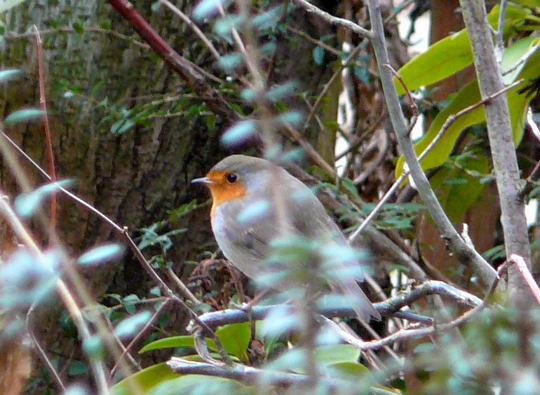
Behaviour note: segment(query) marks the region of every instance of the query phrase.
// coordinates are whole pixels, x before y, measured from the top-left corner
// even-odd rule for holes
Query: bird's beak
[[[197,178],[192,180],[191,183],[198,183],[211,184],[214,182],[208,177],[200,177],[202,178]]]

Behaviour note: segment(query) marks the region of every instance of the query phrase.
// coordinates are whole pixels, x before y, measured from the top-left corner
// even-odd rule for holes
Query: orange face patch
[[[224,171],[210,171],[206,176],[212,181],[208,185],[209,189],[210,189],[213,201],[211,212],[212,217],[215,215],[215,211],[219,205],[228,201],[242,198],[247,195],[247,191],[244,185],[238,180],[232,182],[228,179],[232,172]]]

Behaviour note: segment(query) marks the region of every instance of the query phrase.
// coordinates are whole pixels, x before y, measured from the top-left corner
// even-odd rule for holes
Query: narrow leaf
[[[42,117],[44,113],[43,111],[38,109],[28,108],[29,109],[24,109],[16,111],[10,114],[5,120],[5,124],[13,124],[30,121]]]
[[[0,73],[0,82],[5,82],[11,79],[16,76],[18,76],[21,72],[20,70],[16,69],[7,69],[5,70],[1,70]]]
[[[90,265],[110,260],[115,258],[122,252],[123,248],[120,244],[107,244],[95,248],[85,253],[79,257],[78,262],[83,265]]]
[[[151,313],[148,311],[144,311],[121,321],[115,328],[115,333],[119,338],[129,337],[135,334],[140,328],[146,324],[151,317]]]

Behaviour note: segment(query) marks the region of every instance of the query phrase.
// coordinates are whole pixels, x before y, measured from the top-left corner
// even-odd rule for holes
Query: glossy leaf
[[[472,54],[470,46],[470,42],[467,31],[464,29],[437,42],[429,47],[428,50],[415,57],[401,68],[398,72],[405,82],[409,90],[413,90],[423,86],[430,85],[458,72],[472,63]],[[514,26],[523,22],[525,18],[529,13],[525,8],[509,5],[506,12],[505,25],[505,32],[507,32]],[[499,11],[500,7],[496,5],[489,14],[488,19],[491,25],[495,28],[498,22]],[[399,96],[405,92],[400,82],[395,79],[395,81]]]
[[[251,339],[251,333],[250,324],[247,322],[241,323],[230,324],[219,328],[216,332],[216,334],[222,343],[227,353],[235,356],[244,361],[248,360],[247,352]]]
[[[202,375],[184,375],[164,382],[147,392],[146,395],[164,395],[195,394],[207,395],[230,394],[241,395],[248,394],[256,394],[255,390],[245,386],[234,380],[225,378]]]
[[[365,376],[370,374],[369,369],[363,365],[356,362],[338,362],[327,367],[332,372],[332,376],[340,378],[349,379],[353,379],[358,380],[360,377]]]
[[[139,354],[153,350],[169,348],[188,347],[194,347],[194,340],[193,336],[184,335],[186,336],[176,336],[159,339],[148,344],[139,350]]]
[[[538,40],[523,39],[518,41],[505,51],[503,62],[509,70],[524,57],[529,56],[515,79],[525,79],[523,83],[507,92],[507,98],[509,105],[509,110],[514,138],[514,144],[518,144],[523,135],[526,110],[533,96],[530,92],[522,92],[523,88],[540,76],[540,51],[536,50],[532,56],[528,55],[529,49],[538,47]],[[453,150],[457,140],[465,128],[486,121],[484,105],[456,119],[446,131],[442,138],[422,161],[422,169],[427,170],[441,165],[446,161]],[[480,101],[480,95],[476,79],[461,89],[451,100],[449,104],[436,116],[425,135],[415,146],[415,150],[418,155],[425,150],[437,135],[448,118],[467,107]],[[403,170],[404,159],[401,155],[396,164],[396,178],[400,176]],[[509,57],[513,60],[513,64],[507,60]]]
[[[490,172],[490,165],[488,157],[482,153],[478,153],[473,156],[461,161],[460,165],[470,171],[468,173],[458,167],[444,167],[438,170],[436,174],[431,177],[430,181],[445,211],[453,222],[461,222],[468,208],[475,203],[485,187],[480,177],[475,177],[469,174],[473,171],[483,175]],[[452,180],[459,180],[464,182],[452,183]]]
[[[360,350],[352,345],[348,344],[335,344],[331,345],[326,345],[317,347],[315,351],[315,358],[320,365],[325,366],[332,365],[338,363],[343,363],[347,362],[356,363],[360,356]]]
[[[446,131],[443,136],[430,152],[422,161],[422,169],[427,170],[442,165],[447,159],[451,153],[458,138],[463,130],[469,126],[483,122],[485,119],[485,111],[483,106],[482,106],[456,119]],[[418,155],[425,150],[436,137],[446,121],[448,117],[471,105],[475,104],[480,100],[480,96],[476,79],[461,89],[453,98],[450,102],[434,119],[424,137],[414,146],[415,151]],[[396,179],[400,176],[403,170],[404,159],[402,155],[398,159],[396,166]]]
[[[111,388],[111,395],[129,395],[137,393],[131,389],[136,388],[141,393],[148,393],[153,388],[162,383],[181,377],[181,375],[174,373],[165,363],[161,363],[149,367],[138,372],[119,382]]]

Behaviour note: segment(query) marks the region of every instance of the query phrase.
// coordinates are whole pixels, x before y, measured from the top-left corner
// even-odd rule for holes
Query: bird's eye
[[[238,177],[235,173],[229,173],[226,178],[227,178],[227,181],[232,184],[233,183],[235,183],[237,181]]]

